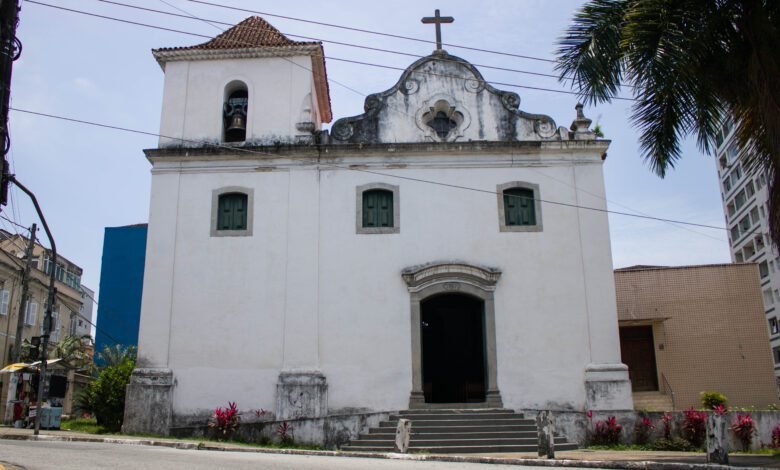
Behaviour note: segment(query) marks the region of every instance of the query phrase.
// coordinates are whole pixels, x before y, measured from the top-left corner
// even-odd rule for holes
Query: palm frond
[[[576,15],[571,25],[559,42],[558,63],[555,68],[559,73],[561,82],[571,79],[580,91],[585,102],[592,103],[608,101],[617,95],[621,84],[623,53],[621,49],[622,31],[625,13],[636,0],[594,0],[587,4]]]

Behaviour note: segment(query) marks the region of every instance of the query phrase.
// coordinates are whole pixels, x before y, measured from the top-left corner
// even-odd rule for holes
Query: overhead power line
[[[33,4],[98,18],[125,23],[137,26],[182,34],[207,39],[213,39],[216,37],[203,34],[138,22],[121,18],[113,17],[49,4],[33,0],[26,0],[26,3]],[[498,82],[485,80],[485,83],[493,85],[506,86],[516,88],[579,96],[578,92],[541,87],[531,86],[504,82]],[[385,65],[330,56],[324,56],[328,60],[338,61],[362,65],[404,71],[404,68]],[[442,74],[431,72],[416,71],[415,73],[426,75],[437,76],[462,80],[474,80],[471,78],[448,74]],[[353,92],[365,97],[367,95],[349,86],[339,82],[329,77],[328,80]],[[635,99],[623,97],[614,97],[612,99],[628,101],[636,101]],[[256,45],[240,41],[232,41],[239,45],[245,45],[254,47]],[[297,66],[305,68],[305,66],[292,62]]]
[[[145,135],[154,136],[177,140],[183,143],[191,143],[225,149],[234,152],[238,152],[268,156],[280,157],[280,155],[256,150],[210,143],[181,138],[167,136],[151,132],[138,130],[62,116],[12,107],[12,111],[36,115],[44,117],[117,130]],[[292,160],[302,160],[307,163],[326,167],[373,174],[393,178],[482,193],[489,194],[494,196],[503,194],[495,191],[424,179],[405,176],[359,168],[328,163],[306,157],[286,156]],[[514,196],[519,198],[533,200],[548,204],[644,219],[719,230],[728,230],[724,227],[711,225],[637,214],[575,204],[521,196]]]
[[[15,221],[10,219],[4,215],[0,214],[0,218],[1,218],[12,224],[17,227],[21,228],[25,230],[29,230],[29,227],[23,226],[25,225],[20,224]],[[18,235],[18,232],[15,233]]]
[[[430,44],[437,44],[433,41],[407,36],[382,32],[335,24],[305,19],[242,8],[200,0],[187,0],[193,3],[201,4],[248,13],[271,17],[273,17],[323,26],[388,37]],[[557,63],[555,60],[513,53],[492,50],[448,43],[442,43],[442,45],[461,49],[487,53],[518,58],[551,63]]]
[[[322,38],[282,32],[284,36],[314,41],[320,41],[326,43],[372,51],[404,56],[418,59],[426,56],[418,54],[345,42]],[[216,20],[199,18],[189,14],[182,14],[109,0],[96,0],[103,3],[170,16],[197,21],[203,21],[213,25],[215,24],[237,28],[243,27],[242,26],[227,22]],[[491,65],[472,63],[475,67],[509,72],[557,79],[562,78],[558,75]],[[438,59],[444,62],[456,62],[455,60],[442,57]],[[162,2],[181,11],[185,11],[167,2]],[[571,77],[565,77],[564,78],[571,79]]]

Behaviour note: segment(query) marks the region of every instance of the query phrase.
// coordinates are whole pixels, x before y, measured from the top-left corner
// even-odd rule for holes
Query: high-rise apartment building
[[[768,212],[768,193],[767,178],[763,171],[746,168],[745,163],[739,160],[740,147],[734,132],[734,125],[729,119],[719,131],[716,140],[716,159],[731,252],[732,261],[738,263],[749,262],[758,263],[760,280],[774,366],[774,371],[780,386],[780,258],[777,248],[773,246],[769,235]]]

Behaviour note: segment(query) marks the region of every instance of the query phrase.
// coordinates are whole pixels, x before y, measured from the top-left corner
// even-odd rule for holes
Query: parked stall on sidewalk
[[[39,412],[38,407],[40,361],[32,363],[13,363],[0,370],[0,374],[8,374],[8,379],[6,415],[3,421],[18,428],[29,428],[34,427],[36,418],[41,420],[41,428],[48,429],[59,429],[65,396],[68,388],[67,371],[55,366],[60,359],[47,360],[47,365],[54,366],[47,370],[45,384],[47,398],[43,403]]]

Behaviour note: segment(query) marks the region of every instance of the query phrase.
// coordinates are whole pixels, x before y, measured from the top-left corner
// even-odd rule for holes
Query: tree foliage
[[[125,404],[125,390],[135,366],[135,347],[106,347],[100,354],[105,361],[104,366],[100,368],[95,379],[87,385],[83,391],[76,397],[77,408],[82,412],[88,412],[94,414],[98,425],[102,426],[108,431],[120,431],[123,420]]]
[[[780,3],[776,0],[590,0],[577,14],[558,46],[560,80],[572,80],[584,99],[591,103],[607,102],[616,97],[622,85],[631,89],[635,100],[632,111],[632,120],[639,130],[642,155],[657,174],[662,178],[681,156],[681,139],[695,134],[699,147],[710,153],[718,129],[726,115],[734,119],[738,141],[743,149],[741,157],[749,169],[758,168],[766,171],[770,182],[770,225],[773,241],[780,242],[780,159],[780,20]]]
[[[91,342],[91,337],[87,335],[83,337],[77,336],[68,336],[57,342],[49,352],[48,358],[61,358],[61,364],[71,369],[81,370],[90,368],[92,364],[92,357],[89,351],[89,347]]]
[[[103,350],[97,354],[100,364],[105,367],[119,365],[129,360],[135,362],[137,352],[137,348],[134,346],[126,346],[118,344],[106,345]]]

